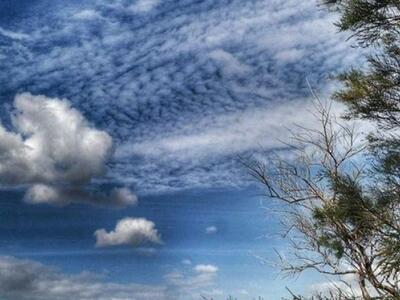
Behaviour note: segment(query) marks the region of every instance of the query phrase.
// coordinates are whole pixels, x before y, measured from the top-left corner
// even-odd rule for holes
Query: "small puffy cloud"
[[[61,196],[58,191],[57,189],[47,185],[41,184],[37,184],[31,187],[30,187],[26,193],[24,198],[27,203],[37,204],[42,203],[60,203],[65,201],[63,199],[61,202]]]
[[[139,13],[149,12],[150,11],[158,5],[159,5],[160,1],[161,0],[137,0],[135,4],[131,5],[129,8],[133,11]]]
[[[76,189],[64,189],[42,184],[37,184],[30,187],[26,193],[24,199],[27,203],[36,204],[42,204],[44,203],[64,206],[69,204],[78,202],[83,203],[88,203],[98,205],[118,207],[132,206],[137,205],[138,201],[137,196],[128,189],[126,188],[115,188],[109,194],[95,193],[78,188]]]
[[[198,273],[205,274],[214,274],[218,272],[218,267],[213,265],[208,264],[208,265],[201,264],[194,266],[194,271]]]
[[[121,245],[125,245],[138,246],[149,243],[159,244],[163,243],[162,242],[161,238],[156,228],[154,223],[146,219],[142,218],[131,218],[127,217],[119,221],[113,231],[108,232],[104,229],[96,230],[94,234],[96,238],[96,247],[105,247]]]
[[[209,234],[214,234],[218,232],[218,228],[215,226],[210,226],[206,228],[206,233]]]
[[[130,205],[137,205],[138,201],[138,197],[127,188],[117,188],[112,191],[111,196],[112,202],[118,205],[123,205],[121,206]]]

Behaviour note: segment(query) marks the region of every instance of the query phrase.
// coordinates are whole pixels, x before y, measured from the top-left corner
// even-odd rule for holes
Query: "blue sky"
[[[21,299],[156,299],[200,299],[201,294],[224,300],[230,293],[245,300],[260,295],[272,300],[287,296],[285,285],[295,290],[307,292],[321,279],[310,273],[298,279],[283,279],[274,265],[274,249],[285,253],[286,245],[279,237],[279,224],[270,202],[260,203],[259,191],[238,161],[238,157],[261,157],[271,151],[286,152],[279,140],[285,139],[294,123],[310,127],[316,124],[310,114],[310,94],[307,81],[322,94],[329,94],[334,84],[328,76],[359,61],[360,57],[333,25],[336,15],[326,11],[314,1],[280,0],[87,0],[81,1],[41,0],[2,0],[0,4],[0,186],[0,298],[8,300]]]

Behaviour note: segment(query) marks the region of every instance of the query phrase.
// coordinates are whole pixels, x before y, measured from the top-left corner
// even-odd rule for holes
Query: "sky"
[[[270,300],[287,296],[286,285],[298,292],[308,292],[325,280],[310,273],[298,278],[282,278],[275,264],[275,250],[285,254],[288,245],[280,236],[279,217],[271,212],[275,204],[260,196],[260,190],[240,163],[240,157],[262,157],[274,151],[285,152],[283,141],[294,124],[311,127],[317,123],[310,113],[311,85],[320,95],[328,95],[336,85],[330,75],[350,67],[362,58],[333,24],[338,17],[313,1],[283,0],[19,0],[1,0],[0,5],[0,211],[0,300],[124,299],[141,300],[201,300],[201,295],[224,300],[230,295],[245,300],[260,296]]]

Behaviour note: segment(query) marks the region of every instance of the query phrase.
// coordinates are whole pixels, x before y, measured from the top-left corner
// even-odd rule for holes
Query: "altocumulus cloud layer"
[[[105,174],[105,165],[112,153],[112,138],[105,132],[92,128],[80,112],[73,108],[67,100],[51,99],[44,96],[36,96],[26,93],[15,96],[14,110],[11,116],[11,131],[0,124],[0,184],[8,186],[29,185],[25,198],[27,202],[35,204],[40,203],[67,204],[74,201],[117,206],[134,205],[137,201],[137,197],[125,188],[114,189],[109,195],[97,194],[86,191],[86,187],[92,180]]]
[[[308,77],[313,85],[325,90],[327,74],[354,62],[358,56],[350,51],[344,37],[337,33],[332,23],[336,17],[317,8],[317,1],[239,0],[204,1],[186,0],[117,0],[112,2],[101,0],[88,1],[67,5],[62,1],[54,1],[44,9],[39,2],[26,8],[17,21],[0,25],[1,100],[9,104],[16,91],[66,98],[100,129],[106,129],[115,142],[117,155],[112,158],[108,180],[135,186],[141,193],[204,186],[238,185],[244,180],[236,168],[234,157],[262,147],[269,149],[276,147],[275,137],[276,129],[295,121],[308,121],[304,114],[303,99],[309,96],[305,78]],[[6,105],[2,109],[4,116],[11,107]]]

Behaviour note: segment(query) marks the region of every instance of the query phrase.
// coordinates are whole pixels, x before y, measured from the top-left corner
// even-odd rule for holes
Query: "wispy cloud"
[[[183,128],[167,133],[160,132],[160,135],[143,141],[119,146],[116,155],[125,156],[138,155],[142,156],[171,157],[182,160],[190,160],[198,158],[213,156],[222,156],[240,153],[262,147],[270,149],[281,146],[280,140],[288,135],[288,128],[292,128],[294,124],[306,126],[316,124],[316,118],[312,116],[310,101],[293,101],[275,105],[267,105],[261,109],[252,109],[240,112],[227,113],[209,118],[199,118],[193,122],[188,123]]]
[[[292,132],[300,129],[298,125],[305,127],[314,128],[319,125],[318,120],[313,114],[313,105],[311,100],[298,100],[279,104],[272,104],[266,105],[262,108],[245,110],[241,112],[225,113],[218,116],[201,116],[188,122],[177,129],[166,132],[156,130],[140,141],[128,142],[119,145],[116,150],[116,160],[121,162],[121,170],[119,163],[114,164],[114,169],[119,171],[112,176],[118,177],[118,173],[126,172],[121,180],[137,184],[142,191],[153,192],[159,190],[168,189],[206,186],[210,187],[225,186],[239,186],[248,184],[245,171],[240,167],[239,156],[246,157],[250,155],[261,154],[276,149],[286,149],[284,142],[287,142]],[[123,162],[132,158],[136,161],[134,168],[129,168],[128,164]],[[332,107],[338,115],[343,108],[339,105]],[[139,176],[145,176],[142,181]],[[135,174],[134,178],[128,175]]]
[[[0,28],[0,35],[2,35],[11,39],[16,40],[22,40],[29,39],[30,36],[27,34],[19,32],[17,32],[5,29],[1,27]]]

